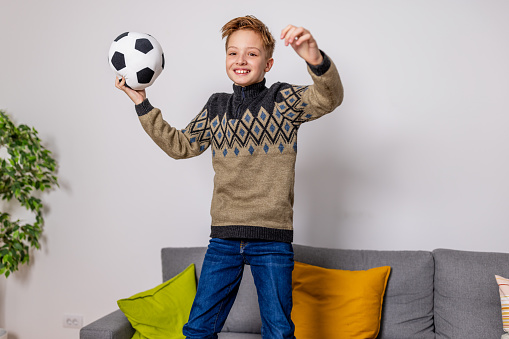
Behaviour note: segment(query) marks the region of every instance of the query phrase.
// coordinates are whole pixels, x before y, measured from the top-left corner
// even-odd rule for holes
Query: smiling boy
[[[275,83],[269,88],[265,86],[265,75],[275,63],[272,57],[275,41],[267,27],[252,15],[231,20],[221,29],[226,42],[226,73],[233,82],[233,93],[217,93],[212,95],[204,107],[185,129],[179,130],[164,121],[160,110],[152,106],[146,97],[146,91],[135,91],[125,86],[125,79],[116,82],[116,87],[125,92],[133,101],[142,126],[151,138],[170,156],[176,159],[188,158],[202,154],[210,146],[212,151],[212,162],[215,173],[211,212],[211,238],[205,257],[196,296],[189,319],[183,330],[185,337],[193,339],[216,338],[223,326],[237,294],[245,264],[249,264],[257,290],[262,322],[262,338],[267,339],[294,338],[294,325],[291,319],[292,302],[293,238],[293,212],[295,165],[297,150],[297,131],[302,124],[332,112],[343,100],[343,88],[335,65],[327,55],[320,51],[314,38],[308,30],[290,25],[282,30],[281,36],[286,46],[291,45],[298,55],[306,61],[314,85],[296,86],[285,83]]]
[[[261,82],[264,78],[266,72],[270,71],[274,61],[272,57],[268,57],[261,40],[259,34],[251,30],[239,30],[228,36],[226,55],[226,67],[228,77],[238,86],[244,87]]]

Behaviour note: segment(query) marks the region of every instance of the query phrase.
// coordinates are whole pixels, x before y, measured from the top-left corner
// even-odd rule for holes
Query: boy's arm
[[[124,91],[135,104],[136,111],[138,115],[143,128],[156,144],[171,157],[175,159],[183,159],[196,156],[204,152],[210,144],[210,134],[206,107],[199,113],[183,131],[179,130],[167,123],[163,118],[160,110],[152,106],[146,97],[146,90],[137,91],[133,90],[126,86],[124,77],[120,81],[117,77],[115,85],[118,89]]]
[[[141,104],[135,106],[141,125],[145,131],[159,147],[171,157],[175,159],[184,159],[193,157],[201,154],[210,146],[210,126],[208,122],[208,118],[207,109],[205,108],[192,120],[184,130],[180,130],[172,126],[163,119],[161,111],[157,108],[154,108],[146,98]]]
[[[305,114],[301,118],[305,121],[310,121],[318,118],[335,110],[343,102],[343,88],[339,74],[334,63],[326,54],[322,52],[323,62],[318,65],[312,65],[308,63],[308,71],[311,76],[313,81],[313,85],[309,85],[301,97]]]
[[[284,39],[286,46],[291,45],[297,54],[307,62],[308,66],[308,71],[313,80],[313,85],[307,86],[301,96],[301,106],[306,113],[300,117],[301,122],[313,120],[323,115],[331,112],[340,105],[343,99],[343,88],[338,71],[330,58],[319,49],[316,41],[309,31],[301,27],[296,27],[290,24],[281,32],[281,39]]]

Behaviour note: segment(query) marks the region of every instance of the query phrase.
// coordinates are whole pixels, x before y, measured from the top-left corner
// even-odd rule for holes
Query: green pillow
[[[136,294],[129,298],[121,299],[117,301],[119,307],[129,320],[136,332],[132,338],[143,339],[147,338],[154,339],[162,338],[167,339],[184,339],[185,337],[182,333],[182,328],[188,320],[191,308],[196,292],[195,264],[192,264],[178,275],[162,284],[150,290]]]

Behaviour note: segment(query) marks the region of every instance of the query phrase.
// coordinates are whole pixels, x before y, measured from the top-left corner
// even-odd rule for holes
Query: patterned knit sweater
[[[332,61],[323,52],[324,60],[319,66],[308,65],[308,71],[314,81],[312,86],[297,86],[277,82],[268,89],[265,85],[265,81],[245,87],[233,85],[233,94],[218,93],[211,96],[202,111],[183,130],[179,130],[164,121],[160,110],[152,106],[148,99],[135,107],[143,128],[159,147],[171,157],[177,159],[190,158],[201,154],[211,146],[213,168],[215,172],[213,196],[211,206],[212,227],[211,238],[255,239],[259,240],[293,242],[293,213],[295,166],[297,151],[297,132],[302,123],[316,119],[332,111],[342,102],[343,90],[338,72]]]

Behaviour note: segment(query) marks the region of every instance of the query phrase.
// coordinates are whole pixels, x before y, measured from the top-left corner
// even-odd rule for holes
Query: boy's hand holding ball
[[[123,79],[119,79],[117,75],[115,83],[115,87],[125,92],[133,102],[137,105],[143,102],[146,98],[146,93],[145,89],[139,90],[134,90],[126,86],[126,82],[124,77],[121,78]]]

